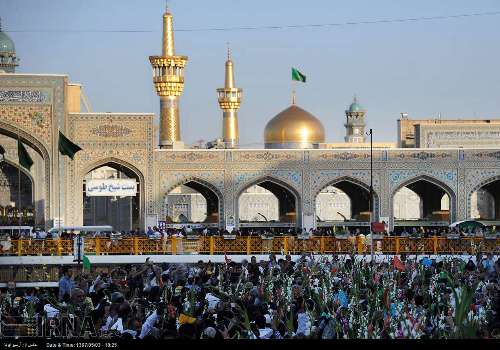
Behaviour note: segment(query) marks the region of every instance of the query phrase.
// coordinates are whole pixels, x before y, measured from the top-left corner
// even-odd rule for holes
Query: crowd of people
[[[134,237],[141,237],[153,239],[158,239],[175,237],[182,238],[190,236],[222,236],[226,235],[243,236],[281,236],[285,235],[294,236],[348,236],[369,235],[369,227],[336,229],[328,228],[321,228],[306,230],[298,230],[293,228],[245,229],[229,231],[223,229],[186,226],[182,228],[162,228],[155,226],[150,226],[145,230],[135,229],[130,231],[96,232],[86,232],[86,236],[95,237],[121,238]],[[500,231],[493,227],[492,228],[460,229],[446,227],[438,228],[403,227],[393,231],[379,233],[385,236],[416,237],[422,237],[426,238],[435,236],[442,237],[446,236],[471,237],[500,236]],[[12,239],[71,239],[75,232],[70,230],[55,231],[46,231],[42,228],[36,228],[30,232],[25,230],[15,231],[7,238]]]
[[[75,330],[63,336],[133,339],[235,339],[317,339],[500,338],[500,258],[489,254],[463,260],[459,257],[450,258],[412,257],[398,256],[371,263],[365,256],[345,255],[317,256],[306,254],[293,258],[289,255],[279,259],[272,253],[266,260],[257,261],[255,256],[237,263],[226,256],[224,264],[201,260],[194,264],[158,264],[148,259],[142,264],[129,264],[113,268],[96,266],[83,270],[70,266],[63,266],[58,289],[4,289],[1,294],[2,336],[14,336],[17,328],[13,325],[31,320],[48,319],[46,324],[53,325],[62,317],[69,317],[77,323]],[[55,327],[46,336],[61,336]],[[83,327],[84,320],[92,320]]]

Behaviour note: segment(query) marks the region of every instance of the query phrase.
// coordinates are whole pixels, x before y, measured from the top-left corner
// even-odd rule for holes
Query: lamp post
[[[369,202],[370,208],[370,236],[371,244],[370,242],[371,250],[371,263],[373,264],[374,255],[373,246],[373,234],[372,229],[373,215],[373,133],[371,127],[368,134],[370,137],[370,192],[369,196],[370,196]]]

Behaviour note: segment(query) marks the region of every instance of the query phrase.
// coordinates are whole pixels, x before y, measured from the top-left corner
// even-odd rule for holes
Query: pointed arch
[[[236,193],[235,205],[236,222],[238,226],[240,220],[239,215],[239,200],[242,193],[252,186],[261,184],[267,182],[269,182],[284,189],[292,194],[295,198],[296,227],[301,227],[302,218],[301,217],[301,201],[302,201],[300,193],[292,186],[286,182],[276,178],[271,175],[264,175],[250,181],[241,186]]]
[[[484,179],[474,186],[467,194],[467,214],[468,218],[472,218],[472,197],[475,192],[480,190],[488,186],[500,181],[500,175],[497,175]],[[500,193],[492,193],[489,191],[493,197],[495,205],[494,210],[495,208],[495,218],[500,218]]]
[[[208,181],[203,179],[196,176],[188,176],[176,182],[172,185],[167,188],[164,192],[164,198],[163,203],[165,203],[167,197],[170,192],[181,185],[185,185],[191,183],[196,184],[192,188],[200,193],[207,201],[207,208],[210,204],[208,202],[210,199],[207,193],[199,192],[203,187],[207,189],[215,195],[217,199],[218,203],[217,207],[218,211],[218,224],[221,229],[224,225],[224,197],[222,193],[217,186],[213,184]]]
[[[19,163],[14,162],[11,160],[3,158],[5,159],[2,161],[17,169],[20,169],[21,173],[27,177],[30,181],[32,185],[32,202],[36,201],[35,200],[35,187],[36,185],[35,180],[30,172],[23,167],[19,165]]]
[[[48,225],[51,215],[51,200],[52,178],[52,167],[50,154],[46,146],[38,139],[30,133],[20,128],[1,120],[0,121],[0,134],[1,134],[16,140],[19,138],[21,142],[26,144],[41,156],[44,163],[44,177],[43,181],[45,189],[44,194],[44,219],[45,225]]]
[[[110,166],[117,170],[125,168],[137,178],[139,182],[139,225],[143,227],[144,221],[143,213],[145,206],[145,179],[143,173],[135,166],[127,161],[114,157],[108,157],[101,159],[97,160],[87,165],[80,173],[78,177],[78,187],[80,192],[83,188],[84,182],[86,177],[88,173],[103,166],[109,165]],[[83,192],[82,194],[82,200],[83,198]]]
[[[324,184],[313,193],[313,207],[316,213],[316,203],[318,195],[326,188],[330,186],[336,187],[342,190],[342,188],[337,187],[337,185],[343,182],[346,182],[359,187],[368,192],[368,197],[370,190],[370,185],[360,180],[350,176],[342,176],[335,179],[329,181]],[[373,188],[373,220],[378,220],[379,215],[380,201],[379,194]]]
[[[390,195],[390,204],[391,222],[394,223],[394,199],[395,195],[398,191],[404,187],[407,187],[420,181],[423,181],[432,184],[436,186],[442,190],[448,195],[450,202],[450,206],[449,210],[450,214],[450,220],[451,222],[455,221],[456,213],[456,194],[454,190],[446,184],[438,179],[425,174],[421,174],[406,180],[393,189]]]

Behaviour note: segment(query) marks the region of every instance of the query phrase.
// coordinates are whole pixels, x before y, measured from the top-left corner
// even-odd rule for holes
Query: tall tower
[[[225,84],[224,88],[219,88],[217,89],[219,105],[223,112],[223,127],[222,129],[223,141],[226,148],[236,148],[238,145],[239,134],[238,133],[238,121],[237,114],[240,107],[242,93],[242,89],[235,87],[234,73],[233,68],[233,63],[231,59],[231,53],[228,47],[228,56],[225,65]]]
[[[6,33],[2,31],[1,22],[0,18],[0,72],[5,71],[3,72],[10,73],[15,73],[15,67],[18,66],[19,58],[16,57],[15,47],[14,43]]]
[[[153,69],[153,82],[157,93],[160,98],[160,139],[159,144],[160,148],[174,148],[180,140],[180,125],[178,101],[184,87],[184,68],[189,57],[175,55],[174,46],[173,19],[172,15],[167,7],[163,17],[163,29],[162,56],[150,56],[149,59]]]
[[[345,142],[352,143],[365,143],[365,126],[366,126],[364,117],[366,112],[357,101],[356,95],[348,110],[345,111],[346,117],[346,121],[345,125],[346,131]]]

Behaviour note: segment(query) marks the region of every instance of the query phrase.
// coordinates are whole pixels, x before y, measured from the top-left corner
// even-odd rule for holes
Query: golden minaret
[[[231,53],[228,47],[228,56],[225,65],[225,84],[224,88],[219,88],[217,89],[219,105],[223,112],[223,131],[222,129],[223,140],[226,148],[236,148],[238,145],[238,122],[237,113],[240,107],[242,93],[242,89],[235,87],[234,73],[233,68],[233,63],[231,59]]]
[[[180,126],[178,100],[183,91],[184,83],[184,68],[189,57],[175,55],[174,46],[173,18],[167,6],[165,13],[163,15],[163,29],[162,56],[150,56],[149,59],[153,69],[153,80],[157,94],[160,98],[160,135],[159,144],[160,148],[173,148],[176,142],[180,142]]]

